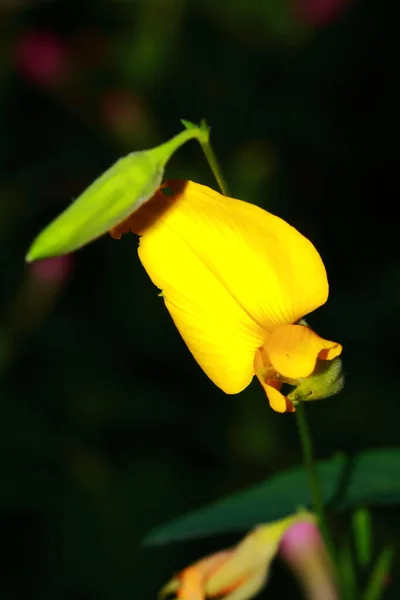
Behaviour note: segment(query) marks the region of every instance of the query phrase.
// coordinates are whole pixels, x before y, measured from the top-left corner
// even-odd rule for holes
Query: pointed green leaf
[[[309,507],[311,503],[309,491],[307,474],[303,468],[295,468],[269,478],[260,484],[187,514],[151,531],[145,539],[146,544],[160,544],[178,540],[189,539],[226,532],[243,531],[261,523],[283,518],[296,511],[299,506]],[[337,456],[329,460],[318,462],[318,470],[324,501],[337,509],[343,509],[363,503],[400,503],[400,449],[366,451],[347,461],[344,456]]]
[[[362,600],[380,600],[384,595],[386,588],[386,580],[390,572],[391,565],[393,558],[393,547],[386,547],[380,554],[375,564],[373,569]]]
[[[341,487],[338,494],[337,503],[338,508],[345,509],[364,504],[383,504],[400,503],[400,447],[391,449],[383,449],[371,450],[360,453],[349,460]]]
[[[274,476],[260,484],[192,512],[150,532],[146,538],[144,543],[153,544],[160,544],[178,540],[188,539],[226,532],[232,532],[250,529],[257,524],[271,521],[285,517],[296,511],[300,507],[306,507],[310,505],[309,483],[307,474],[303,468],[296,468]],[[341,474],[345,465],[345,457],[337,456],[329,461],[321,461],[318,466],[319,475],[324,484],[324,495],[326,500],[332,497],[339,484]]]
[[[125,219],[152,197],[161,184],[166,164],[176,150],[189,139],[197,138],[200,142],[209,134],[205,129],[193,127],[183,131],[172,139],[155,148],[132,153],[119,160],[86,189],[62,214],[53,221],[36,237],[25,258],[29,262],[40,259],[72,252],[100,236]]]
[[[362,506],[356,510],[352,518],[352,525],[354,536],[354,542],[358,564],[362,567],[366,567],[371,562],[373,547],[373,535],[370,511]]]
[[[357,580],[355,567],[353,557],[349,540],[347,540],[339,549],[337,560],[337,563],[341,585],[341,589],[343,597],[343,600],[353,600],[358,597],[357,586]]]

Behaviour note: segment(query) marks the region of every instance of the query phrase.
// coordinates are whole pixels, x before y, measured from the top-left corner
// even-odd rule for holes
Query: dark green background
[[[320,458],[340,450],[352,453],[369,447],[398,446],[398,308],[400,299],[395,136],[393,125],[399,109],[394,93],[399,61],[395,58],[397,29],[390,1],[349,1],[335,20],[321,27],[298,22],[289,0],[58,0],[37,2],[0,0],[0,245],[1,280],[0,363],[1,441],[0,542],[4,555],[0,564],[0,599],[114,600],[155,598],[158,589],[172,573],[199,556],[233,542],[232,536],[150,549],[139,546],[144,533],[162,522],[301,461],[294,416],[273,414],[257,382],[239,396],[226,396],[209,382],[187,350],[136,256],[137,239],[128,235],[119,243],[107,236],[75,254],[72,274],[65,286],[51,291],[35,286],[23,256],[35,234],[116,159],[130,151],[158,144],[179,131],[181,117],[196,121],[205,116],[212,126],[213,143],[235,195],[263,206],[287,219],[315,243],[327,266],[331,288],[329,303],[308,319],[319,334],[343,343],[347,387],[338,397],[308,406]],[[68,50],[68,71],[58,82],[39,83],[20,69],[16,50],[26,32],[46,29],[58,34]],[[216,187],[199,148],[192,141],[169,164],[167,176],[182,176]],[[374,512],[378,547],[400,537],[399,515],[395,508]],[[272,598],[298,598],[295,586],[278,563],[268,592]],[[398,598],[397,563],[387,597]],[[336,532],[346,527],[346,515],[336,523]]]

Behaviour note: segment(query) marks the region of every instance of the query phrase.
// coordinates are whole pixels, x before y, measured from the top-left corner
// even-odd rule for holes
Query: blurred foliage
[[[0,0],[0,240],[1,248],[0,329],[1,469],[0,510],[3,556],[0,569],[0,598],[121,600],[134,597],[152,598],[172,573],[192,560],[233,540],[224,537],[154,549],[139,545],[146,532],[164,521],[236,491],[286,467],[300,464],[300,453],[293,416],[272,413],[257,383],[238,396],[228,397],[213,386],[191,358],[136,256],[137,241],[131,235],[117,242],[107,236],[75,254],[65,277],[40,275],[24,264],[24,255],[35,234],[121,155],[156,145],[177,133],[180,117],[197,122],[205,116],[212,126],[213,143],[235,195],[263,206],[287,219],[315,243],[327,265],[331,286],[330,302],[308,320],[322,336],[339,340],[345,347],[346,388],[338,397],[308,407],[320,458],[340,450],[351,454],[368,447],[398,446],[397,353],[400,266],[396,204],[392,202],[395,168],[392,129],[398,110],[394,92],[396,22],[390,0],[350,0],[328,19],[306,12],[304,0]],[[187,144],[169,164],[167,175],[215,185],[197,145]],[[400,528],[397,509],[373,509],[377,548],[399,540]],[[267,593],[272,597],[298,598],[297,589],[278,564]],[[396,558],[387,598],[399,597]],[[347,524],[345,516],[334,524],[338,535]]]
[[[148,544],[163,544],[178,540],[191,539],[219,533],[245,531],[253,528],[260,523],[276,521],[312,505],[307,471],[305,467],[296,467],[285,471],[267,479],[240,492],[201,508],[153,530],[146,537],[144,541]],[[362,504],[400,504],[400,449],[366,451],[350,459],[340,454],[329,460],[321,461],[317,463],[320,488],[326,505],[332,513]],[[369,563],[372,530],[369,523],[370,515],[368,510],[359,508],[353,521],[354,536],[357,543],[358,556],[362,556],[360,563],[364,566]]]

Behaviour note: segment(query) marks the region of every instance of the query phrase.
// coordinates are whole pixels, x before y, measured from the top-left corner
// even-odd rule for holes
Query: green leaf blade
[[[394,552],[393,547],[389,546],[384,548],[378,557],[371,573],[365,592],[363,596],[363,600],[380,600],[384,595],[386,586],[385,581],[389,574],[393,558]]]
[[[151,531],[144,540],[147,545],[162,544],[180,540],[196,538],[214,534],[247,530],[257,524],[271,521],[285,517],[295,512],[301,507],[306,507],[311,504],[307,474],[303,468],[297,468],[274,476],[261,483],[244,491],[178,518],[167,524]],[[334,494],[344,467],[345,459],[341,456],[337,456],[330,460],[320,462],[318,468],[321,479],[325,480],[324,497],[327,502]]]
[[[353,600],[358,597],[358,589],[356,573],[353,557],[349,540],[348,540],[339,548],[337,564],[341,583],[341,588],[343,596],[343,600]]]
[[[347,484],[337,504],[338,508],[345,509],[362,504],[388,504],[400,502],[400,448],[389,448],[387,449],[379,449],[362,452],[350,460],[347,478]]]
[[[258,524],[283,518],[293,513],[300,507],[307,507],[311,505],[307,475],[303,468],[294,468],[283,473],[275,475],[260,483],[240,492],[176,519],[151,531],[143,542],[148,545],[169,543],[174,541],[192,539],[221,533],[246,531]],[[400,503],[400,448],[365,451],[352,459],[346,459],[343,455],[334,457],[329,460],[318,462],[318,471],[324,502],[336,509],[346,509],[361,504],[379,504]]]
[[[373,532],[370,511],[362,506],[354,512],[352,519],[352,527],[354,535],[354,542],[358,564],[364,568],[368,566],[372,559],[373,547]]]

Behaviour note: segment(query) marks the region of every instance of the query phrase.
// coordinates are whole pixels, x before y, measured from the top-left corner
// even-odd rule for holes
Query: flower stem
[[[311,496],[313,507],[318,519],[320,529],[327,549],[330,555],[333,564],[335,564],[335,549],[331,535],[327,523],[325,515],[323,498],[313,454],[313,445],[310,431],[306,417],[304,404],[300,402],[296,407],[296,416],[298,429],[303,453],[304,462],[308,473]]]
[[[230,196],[229,186],[223,174],[217,158],[210,143],[209,139],[199,139],[200,143],[208,163],[214,176],[223,195]]]

